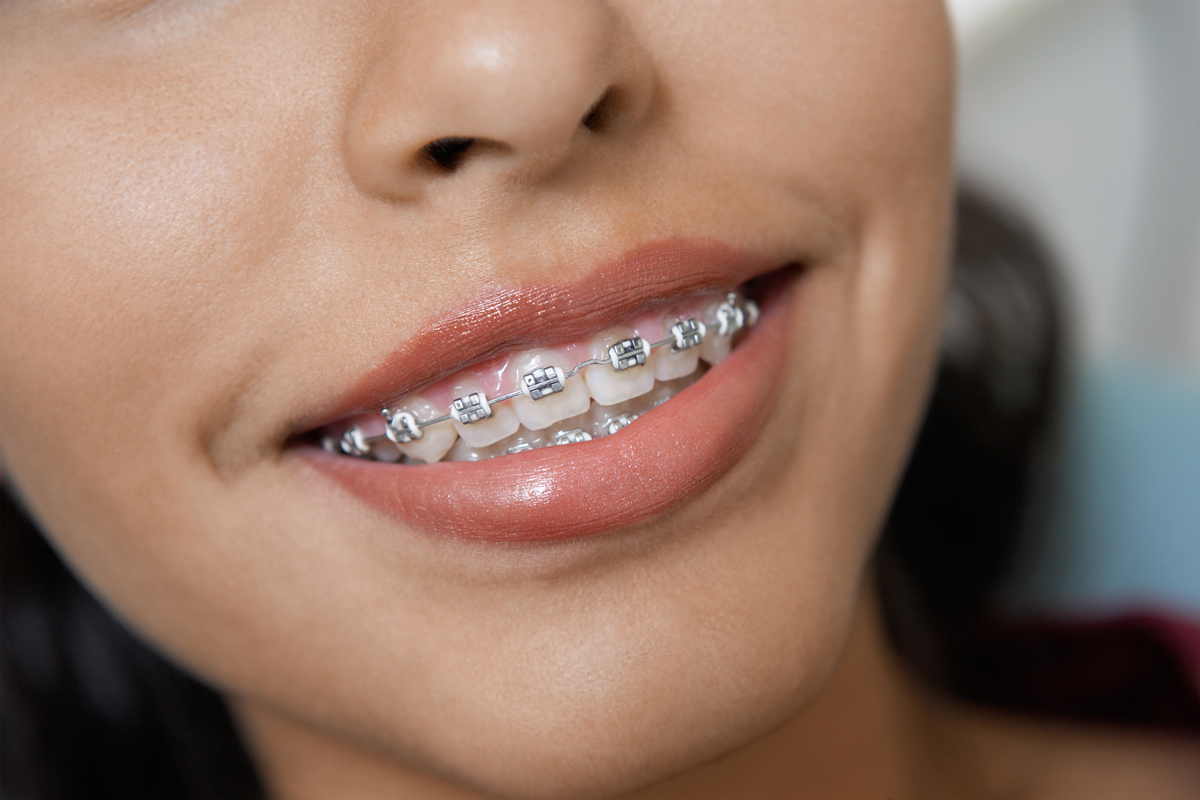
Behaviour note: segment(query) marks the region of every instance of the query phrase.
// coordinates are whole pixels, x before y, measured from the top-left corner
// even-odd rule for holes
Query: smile
[[[497,291],[423,327],[391,360],[359,382],[321,422],[311,424],[296,451],[306,463],[362,501],[413,528],[456,538],[490,542],[547,542],[569,540],[628,527],[679,506],[735,470],[768,422],[786,372],[793,316],[802,294],[804,269],[789,261],[782,265],[719,245],[674,242],[645,247],[574,285]],[[491,341],[480,342],[479,331],[491,329]],[[407,383],[416,390],[395,390]]]
[[[551,446],[577,444],[614,434],[694,382],[703,374],[701,362],[712,367],[726,359],[739,335],[757,321],[760,312],[756,301],[731,290],[723,295],[695,297],[664,313],[653,313],[581,343],[505,356],[451,377],[392,408],[384,408],[380,418],[351,423],[340,435],[325,434],[320,438],[325,451],[388,462],[429,463],[440,461],[476,461]],[[449,392],[454,397],[447,406],[433,402]],[[584,358],[568,368],[561,365],[582,354]]]

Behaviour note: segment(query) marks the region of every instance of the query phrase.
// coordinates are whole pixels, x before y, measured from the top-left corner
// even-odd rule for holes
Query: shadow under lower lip
[[[352,494],[406,525],[432,534],[485,542],[553,541],[571,539],[626,527],[668,510],[707,488],[737,464],[765,426],[782,385],[796,292],[785,286],[764,305],[762,319],[727,360],[683,393],[638,421],[637,437],[616,435],[572,447],[551,447],[524,453],[519,457],[413,466],[354,460],[306,448],[312,464]]]

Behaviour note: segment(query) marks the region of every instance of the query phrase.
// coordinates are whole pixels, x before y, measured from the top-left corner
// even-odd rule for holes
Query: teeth
[[[575,428],[559,433],[552,441],[553,445],[575,444],[593,440],[592,434],[579,428]]]
[[[547,443],[548,434],[542,431],[533,431],[523,425],[514,436],[497,445],[503,449],[503,454],[511,454],[536,449]]]
[[[460,437],[444,458],[444,460],[452,462],[485,460],[504,453],[500,446],[495,444],[478,448],[473,447]]]
[[[581,414],[588,410],[591,401],[583,381],[573,378],[562,382],[563,391],[544,395],[536,400],[524,395],[513,398],[511,405],[520,423],[530,430],[542,430],[561,420]],[[532,351],[514,360],[515,375],[524,376],[540,368],[556,366],[557,354],[550,351]]]
[[[722,335],[717,330],[709,330],[703,342],[697,347],[692,349],[698,351],[698,356],[709,364],[714,366],[720,363],[730,354],[732,346],[732,336]]]
[[[704,295],[681,304],[673,314],[664,317],[652,313],[630,321],[638,333],[624,325],[590,341],[500,358],[462,374],[451,395],[435,387],[437,397],[454,397],[448,408],[435,406],[424,396],[409,397],[402,407],[384,410],[382,420],[360,422],[342,433],[323,436],[321,445],[331,452],[380,460],[473,461],[560,444],[578,443],[616,433],[700,378],[706,369],[699,362],[714,366],[727,358],[740,331],[756,323],[760,312],[754,301],[732,292],[721,295]],[[478,384],[487,383],[496,394],[490,399]]]
[[[510,436],[520,427],[520,421],[509,404],[499,404],[490,408],[491,416],[474,422],[465,423],[456,418],[452,420],[451,424],[459,437],[472,447],[479,448],[486,447]],[[459,387],[456,390],[456,398],[468,397],[479,389]],[[440,426],[434,426],[427,430],[426,435],[435,428]]]
[[[656,381],[669,381],[689,375],[697,369],[702,344],[682,350],[678,350],[672,346],[668,346],[657,349],[653,355],[653,363]]]
[[[638,414],[628,413],[624,413],[613,417],[604,424],[605,435],[610,435],[626,427],[638,418]]]
[[[651,394],[644,397],[607,406],[596,403],[592,405],[590,414],[591,422],[591,430],[597,435],[607,435],[614,430],[619,430],[623,425],[616,421],[623,417],[631,420],[650,409],[647,400],[658,391],[657,386]]]
[[[389,441],[375,443],[372,448],[372,456],[377,460],[385,462],[392,463],[399,461],[402,455],[397,445]]]
[[[398,443],[393,445],[407,457],[430,463],[440,461],[454,445],[459,436],[454,427],[444,422],[424,429],[420,438],[407,443]],[[418,419],[430,419],[438,416],[443,412],[421,396],[415,396],[405,401],[404,408]]]
[[[709,326],[708,334],[699,348],[701,357],[711,365],[717,365],[729,355],[735,334],[746,326],[746,313],[739,303],[737,294],[730,292],[726,299],[715,311],[716,324]],[[752,306],[752,316],[755,321],[758,315],[757,305]]]
[[[589,395],[602,405],[613,405],[639,396],[653,389],[655,378],[655,360],[658,354],[654,352],[643,366],[632,366],[616,372],[611,363],[593,365],[583,370],[582,374]],[[628,331],[618,330],[593,340],[592,347],[594,357],[610,359],[610,348],[621,345],[622,341],[632,338]]]
[[[561,421],[547,430],[542,435],[541,445],[568,443],[567,439],[574,433],[586,433],[588,437],[584,441],[604,435],[597,428],[591,408],[596,408],[594,403],[587,412]]]

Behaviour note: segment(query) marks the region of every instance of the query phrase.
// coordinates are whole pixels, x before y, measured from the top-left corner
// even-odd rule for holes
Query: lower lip
[[[301,449],[306,459],[354,495],[412,527],[437,535],[482,542],[548,542],[577,539],[634,525],[673,508],[715,483],[741,460],[764,428],[779,393],[787,357],[793,307],[798,294],[794,280],[788,282],[763,303],[762,316],[726,360],[690,387],[638,419],[632,427],[592,442],[541,449],[479,462],[443,462],[427,465],[396,465],[332,455],[312,446]]]

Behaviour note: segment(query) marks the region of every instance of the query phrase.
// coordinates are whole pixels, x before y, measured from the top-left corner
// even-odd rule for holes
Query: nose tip
[[[437,5],[436,14],[398,27],[390,33],[384,52],[363,78],[351,114],[346,147],[353,177],[369,193],[394,197],[412,197],[431,181],[480,161],[491,161],[500,174],[519,174],[527,178],[550,170],[565,159],[579,139],[611,128],[614,107],[620,106],[626,118],[646,93],[644,71],[629,54],[618,19],[607,6],[588,0],[493,0]]]

